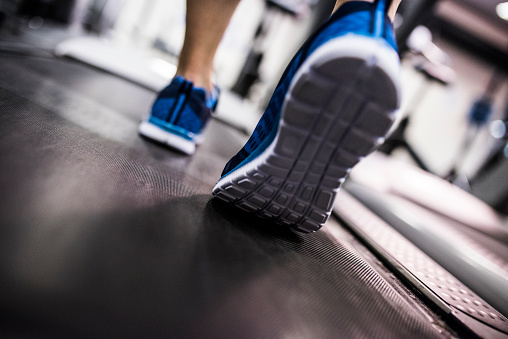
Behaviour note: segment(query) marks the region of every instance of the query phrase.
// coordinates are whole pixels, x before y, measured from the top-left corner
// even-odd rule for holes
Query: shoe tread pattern
[[[311,68],[301,75],[287,97],[278,135],[270,155],[253,169],[246,172],[222,189],[214,189],[214,195],[262,218],[268,218],[302,232],[313,232],[318,230],[328,219],[335,196],[340,186],[353,166],[377,147],[392,124],[397,103],[397,90],[391,79],[375,64],[371,64],[365,60],[351,57],[332,60],[315,68]]]

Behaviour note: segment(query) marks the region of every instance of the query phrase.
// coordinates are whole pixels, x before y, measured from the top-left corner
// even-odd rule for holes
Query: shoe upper
[[[189,81],[180,76],[176,76],[169,85],[162,90],[159,94],[153,105],[149,122],[154,124],[170,132],[181,136],[187,139],[192,140],[194,136],[200,134],[207,124],[210,118],[212,113],[216,108],[218,101],[218,90],[216,87],[210,96],[206,92],[203,88],[196,87]]]
[[[301,65],[309,55],[319,47],[332,39],[349,34],[355,34],[370,37],[381,40],[396,51],[397,49],[393,26],[386,13],[390,1],[379,0],[374,3],[359,1],[347,2],[336,11],[321,28],[316,31],[301,47],[289,64],[281,78],[264,113],[250,138],[245,145],[226,165],[222,173],[222,177],[256,157],[268,147],[275,137],[280,119],[280,114],[284,99],[294,76]]]

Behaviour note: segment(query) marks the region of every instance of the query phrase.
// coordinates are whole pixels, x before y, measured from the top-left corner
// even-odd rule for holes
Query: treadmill
[[[0,337],[11,338],[364,338],[508,338],[506,264],[508,260],[506,231],[501,220],[488,206],[438,178],[375,153],[355,168],[335,202],[333,215],[319,233],[300,234],[229,208],[213,199],[210,193],[226,161],[246,142],[248,135],[217,119],[211,120],[205,136],[207,140],[191,158],[170,151],[137,136],[137,125],[155,97],[155,92],[120,76],[72,59],[56,57],[47,50],[54,50],[50,36],[59,31],[42,29],[15,36],[1,33],[0,86]],[[218,108],[227,114],[234,106],[224,102]]]
[[[508,296],[508,231],[503,221],[489,206],[457,187],[436,176],[408,164],[392,159],[381,153],[374,153],[357,166],[353,171],[343,190],[339,194],[334,206],[334,213],[386,264],[402,279],[418,291],[420,295],[446,316],[471,328],[481,337],[503,337],[507,334]]]

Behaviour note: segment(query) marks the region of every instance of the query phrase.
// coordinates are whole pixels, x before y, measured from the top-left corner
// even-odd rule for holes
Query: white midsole
[[[194,154],[196,148],[196,144],[192,141],[186,139],[170,132],[166,131],[159,127],[147,121],[142,121],[138,128],[139,133],[147,137],[172,147],[188,155]]]

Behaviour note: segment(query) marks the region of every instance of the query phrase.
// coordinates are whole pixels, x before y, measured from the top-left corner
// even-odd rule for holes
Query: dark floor
[[[233,210],[212,199],[210,192],[226,161],[241,147],[247,136],[217,121],[212,121],[207,131],[206,141],[192,157],[180,155],[139,137],[136,132],[137,124],[150,106],[154,93],[127,81],[72,60],[55,58],[45,52],[30,53],[1,53],[0,59],[0,337],[83,337],[324,338],[380,337],[397,338],[451,337],[454,332],[398,279],[338,221],[332,218],[321,231],[313,234],[298,234]]]

